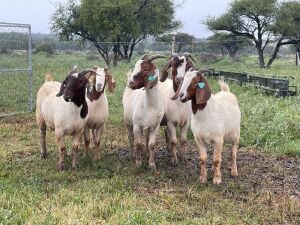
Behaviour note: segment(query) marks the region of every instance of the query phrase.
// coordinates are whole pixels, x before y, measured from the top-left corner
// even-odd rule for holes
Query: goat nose
[[[185,94],[181,92],[180,94],[180,98],[182,98],[184,95]]]
[[[131,85],[134,83],[131,79],[129,82],[128,80],[128,84]]]

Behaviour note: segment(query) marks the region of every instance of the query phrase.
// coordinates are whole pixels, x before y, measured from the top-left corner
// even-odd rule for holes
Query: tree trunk
[[[118,55],[119,57],[119,44],[115,44],[113,48],[113,55],[114,53],[113,62],[113,66],[116,67],[118,62],[118,57],[119,59]]]
[[[134,48],[136,44],[137,43],[133,42],[130,47],[130,51],[128,57],[128,61],[130,62],[133,54]]]
[[[178,43],[177,53],[181,53],[180,52],[184,44],[181,42]]]
[[[109,66],[110,64],[110,62],[109,57],[107,52],[102,52],[101,49],[97,48],[98,51],[101,56],[104,60],[106,65]]]
[[[300,64],[300,48],[299,46],[296,50],[296,66],[299,66]]]
[[[280,39],[277,43],[274,50],[272,55],[268,62],[266,67],[269,68],[270,68],[271,65],[276,58],[280,48],[282,39]]]
[[[265,68],[264,53],[264,49],[262,47],[262,38],[261,40],[262,35],[259,35],[258,39],[256,40],[255,41],[255,46],[257,50],[259,58],[259,64],[260,68]]]

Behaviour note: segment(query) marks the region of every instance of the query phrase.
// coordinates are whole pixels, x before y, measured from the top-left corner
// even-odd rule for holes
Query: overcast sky
[[[0,0],[0,22],[4,22],[21,23],[31,24],[33,33],[50,33],[50,28],[49,22],[51,14],[56,10],[53,3],[58,2],[65,2],[68,0]],[[182,29],[180,31],[192,34],[196,37],[206,37],[211,34],[201,22],[209,15],[219,15],[223,13],[227,7],[230,0],[178,0],[184,3],[180,7],[176,8],[176,17],[182,21],[183,25]]]

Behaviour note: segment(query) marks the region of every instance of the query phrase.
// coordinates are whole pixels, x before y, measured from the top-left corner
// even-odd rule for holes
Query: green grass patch
[[[300,224],[300,210],[299,199],[276,183],[280,179],[287,183],[297,182],[297,176],[300,151],[300,123],[299,96],[287,98],[277,98],[266,95],[259,90],[230,83],[231,91],[238,97],[242,113],[241,136],[241,149],[238,160],[240,177],[235,180],[228,175],[230,163],[229,156],[225,157],[222,163],[222,172],[225,182],[220,186],[212,185],[212,175],[209,169],[209,180],[207,185],[199,185],[198,180],[197,150],[190,131],[189,142],[190,161],[186,164],[180,163],[179,167],[171,167],[168,157],[160,157],[156,159],[158,169],[154,172],[147,169],[147,159],[144,157],[144,166],[138,170],[125,153],[128,148],[127,136],[123,121],[122,96],[127,80],[126,73],[133,68],[135,61],[131,63],[121,62],[118,67],[110,69],[117,83],[115,94],[108,93],[110,116],[101,143],[101,160],[93,163],[91,155],[84,160],[80,154],[80,170],[57,172],[57,148],[55,144],[53,132],[47,132],[47,144],[49,156],[45,161],[39,157],[39,137],[34,114],[2,118],[0,124],[0,224],[283,224]],[[34,96],[44,80],[45,74],[49,73],[60,82],[75,64],[81,69],[96,65],[105,66],[102,61],[87,59],[86,54],[56,54],[49,56],[41,53],[33,56]],[[293,84],[299,85],[300,71],[286,59],[277,60],[270,70],[256,68],[256,61],[248,57],[236,62],[225,59],[213,65],[196,65],[200,68],[206,66],[231,71],[243,71],[261,73],[288,75],[294,76]],[[0,89],[9,90],[18,88],[23,82],[12,79],[9,85],[4,87],[0,81]],[[293,158],[287,158],[289,167],[281,167],[285,164],[275,158],[297,156]],[[215,93],[219,90],[217,82],[212,79],[208,79]],[[270,179],[281,192],[275,193],[273,186],[268,186]],[[71,156],[67,155],[65,164],[69,169],[71,162]],[[160,70],[165,62],[164,58],[157,60]],[[14,103],[7,101],[4,108],[14,107]],[[266,168],[273,171],[269,176],[265,174]],[[71,141],[68,137],[66,147],[70,149]],[[283,168],[287,169],[292,168],[289,175]],[[255,148],[257,152],[251,153]]]

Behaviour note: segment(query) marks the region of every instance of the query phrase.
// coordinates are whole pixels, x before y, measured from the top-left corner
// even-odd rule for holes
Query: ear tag
[[[151,81],[155,81],[156,77],[154,75],[150,75],[149,77],[148,75],[148,80]]]
[[[196,85],[201,89],[203,89],[205,87],[205,83],[204,82],[200,82]]]

